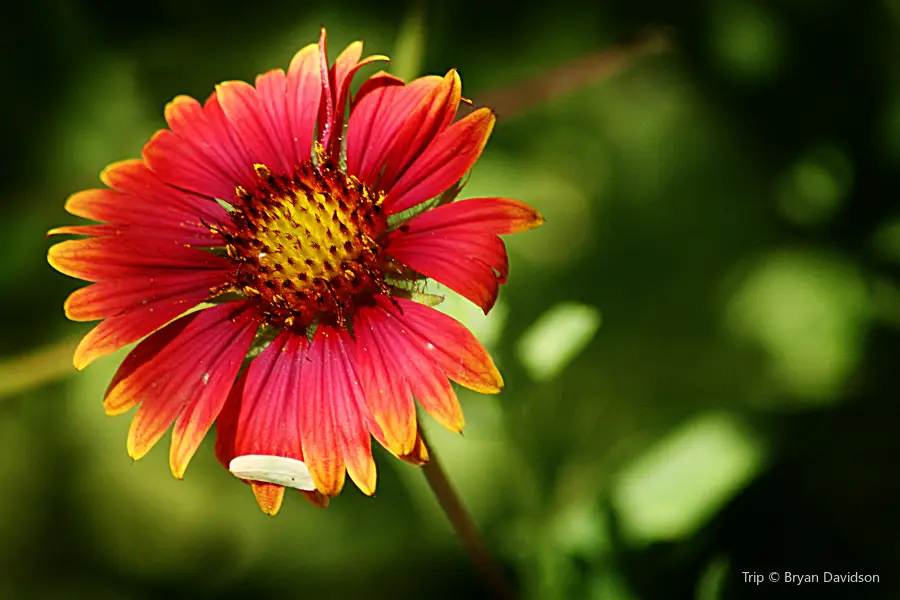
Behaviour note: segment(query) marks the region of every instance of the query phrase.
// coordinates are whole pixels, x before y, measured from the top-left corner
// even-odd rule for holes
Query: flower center
[[[327,164],[316,165],[308,161],[298,167],[292,177],[275,176],[265,165],[255,165],[258,186],[252,192],[238,186],[236,193],[239,201],[231,215],[233,226],[222,232],[228,256],[239,264],[235,284],[248,298],[257,298],[266,321],[271,325],[302,329],[310,325],[316,319],[330,319],[343,327],[356,304],[376,291],[384,291],[384,259],[381,244],[386,228],[386,219],[380,206],[384,196],[371,191],[357,179]]]

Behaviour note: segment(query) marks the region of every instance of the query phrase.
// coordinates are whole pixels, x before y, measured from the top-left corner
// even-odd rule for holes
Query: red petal
[[[180,95],[167,105],[165,113],[167,121],[172,130],[159,130],[144,147],[142,155],[146,163],[161,179],[170,184],[211,198],[232,199],[237,185],[249,186],[254,180],[253,168],[254,158],[235,133],[224,114],[214,92],[203,107],[195,99]]]
[[[173,187],[163,182],[142,160],[130,160],[112,164],[101,173],[100,178],[108,187],[141,199],[141,204],[166,206],[174,210],[182,211],[187,216],[199,217],[207,223],[215,223],[227,219],[227,213],[222,206],[206,197],[190,193]],[[133,213],[152,209],[141,206],[129,206],[122,222],[138,224]],[[117,224],[118,220],[98,219]]]
[[[389,59],[383,56],[373,56],[360,61],[363,45],[360,41],[354,42],[347,46],[336,59],[334,65],[328,70],[327,47],[327,36],[323,27],[319,42],[320,58],[320,70],[323,81],[322,90],[323,101],[320,106],[319,119],[318,141],[335,161],[339,160],[346,106],[350,95],[350,86],[353,77],[359,68],[376,61]]]
[[[336,100],[335,121],[333,128],[334,133],[330,141],[331,154],[334,159],[340,158],[341,144],[343,138],[345,117],[348,101],[350,97],[350,84],[355,73],[362,67],[377,61],[386,60],[390,60],[386,57],[381,55],[368,57],[354,65],[343,74],[338,70],[336,74],[336,85],[335,89],[339,90]],[[335,64],[336,69],[340,63],[341,56]],[[362,45],[360,42],[360,50]]]
[[[235,438],[242,406],[241,405],[247,375],[246,371],[239,376],[230,393],[216,421],[216,437],[215,450],[218,460],[228,469],[233,458],[243,454],[235,449]],[[251,481],[249,483],[260,508],[265,514],[274,515],[278,513],[282,505],[284,494],[283,486],[261,482]]]
[[[363,386],[377,422],[383,430],[388,449],[399,457],[414,451],[417,433],[414,407],[409,397],[410,391],[423,407],[439,422],[452,431],[461,431],[464,424],[461,408],[446,376],[436,364],[427,348],[428,341],[410,333],[402,321],[378,306],[360,310],[354,319],[355,331],[358,338],[357,354],[360,365],[365,365],[368,359],[374,358],[378,361],[367,367],[375,377],[363,378]],[[392,425],[402,433],[403,448],[392,442]],[[386,412],[390,418],[379,420],[379,412]],[[380,404],[381,411],[376,408]]]
[[[407,222],[410,231],[420,232],[431,231],[439,232],[464,227],[467,231],[485,234],[498,235],[514,234],[540,226],[543,222],[543,217],[531,206],[521,201],[509,198],[474,198],[455,202],[424,212]]]
[[[198,297],[197,303],[208,296],[210,289],[224,283],[231,269],[217,269],[209,271],[161,271],[142,277],[106,280],[77,290],[70,295],[65,304],[65,310],[68,318],[75,321],[88,321],[117,316],[126,312],[162,302],[174,303]]]
[[[379,71],[370,77],[360,85],[355,95],[351,95],[351,111],[355,109],[364,98],[369,94],[385,87],[403,86],[406,83],[400,78],[383,71]]]
[[[229,260],[203,251],[185,247],[171,241],[135,236],[116,236],[64,241],[51,247],[48,253],[48,262],[57,270],[67,275],[87,281],[98,281],[136,277],[152,277],[158,272],[187,271],[194,272],[213,269],[225,270],[232,266]]]
[[[327,85],[323,85],[323,101],[320,105],[318,140],[331,154],[333,142],[331,138],[339,138],[341,135],[343,111],[340,106],[341,87],[350,70],[360,59],[362,52],[362,42],[354,42],[342,51],[329,71],[328,68],[326,36],[323,28],[320,43],[321,76],[328,79]]]
[[[310,159],[316,121],[321,95],[322,84],[318,64],[318,48],[316,44],[310,44],[298,52],[293,58],[289,66],[287,86],[287,125],[290,130],[290,138],[293,142],[294,150],[293,155],[294,165]]]
[[[422,355],[420,359],[418,376],[410,380],[413,393],[419,403],[436,421],[449,430],[457,433],[463,430],[465,423],[464,416],[456,394],[449,382],[447,374],[443,373],[435,362],[428,360],[427,356]],[[416,449],[414,445],[407,454],[411,453]]]
[[[322,337],[326,362],[325,367],[332,397],[337,430],[348,473],[356,485],[367,495],[374,494],[376,483],[376,470],[371,450],[371,439],[368,424],[372,419],[355,366],[353,342],[346,330],[338,329],[330,331],[325,326]]]
[[[238,136],[254,158],[254,163],[264,164],[273,172],[280,175],[288,175],[293,169],[293,148],[288,144],[286,122],[286,77],[282,70],[274,70],[258,77],[257,82],[258,90],[248,83],[241,81],[231,81],[220,84],[216,89],[217,97],[224,112]]]
[[[311,345],[300,384],[300,397],[303,404],[299,419],[301,439],[311,476],[320,492],[329,496],[337,495],[342,490],[345,474],[345,464],[340,450],[331,395],[329,390],[331,382],[326,379],[328,375],[322,350],[323,345],[320,341]],[[316,337],[322,337],[317,329]]]
[[[252,154],[241,141],[228,120],[214,91],[207,99],[204,105],[203,110],[214,137],[220,140],[220,144],[209,149],[226,165],[233,178],[240,183],[250,183],[255,182],[256,178],[255,172],[248,162],[252,159]]]
[[[300,377],[308,343],[305,337],[285,332],[278,336],[252,363],[231,395],[217,422],[216,455],[226,468],[236,456],[259,454],[304,460],[299,433]],[[280,506],[282,494],[273,489],[274,484],[253,482],[254,492],[262,510],[268,514],[275,514]]]
[[[243,394],[231,408],[239,410],[234,436],[234,454],[226,458],[228,462],[236,456],[251,454],[260,454],[304,460],[299,435],[299,402],[301,371],[305,361],[308,343],[305,336],[283,331],[248,367]]]
[[[427,96],[442,83],[443,79],[436,76],[428,76],[415,80],[404,86],[390,85],[389,81],[378,81],[380,85],[370,84],[376,88],[365,94],[366,83],[361,87],[357,102],[352,111],[348,121],[347,138],[347,171],[368,185],[373,186],[377,184],[386,159],[395,141],[398,132],[413,109]]]
[[[469,330],[450,316],[414,301],[398,297],[390,299],[382,296],[376,296],[376,303],[390,315],[399,321],[402,326],[408,333],[413,335],[431,361],[435,362],[449,378],[466,387],[482,393],[497,393],[503,388],[502,379],[490,356]]]
[[[385,163],[385,169],[380,182],[381,190],[389,191],[413,163],[436,139],[452,122],[457,112],[461,93],[461,82],[456,70],[451,70],[415,107],[409,114],[397,132]]]
[[[371,184],[382,164],[389,148],[388,139],[383,130],[399,128],[403,121],[395,118],[392,123],[387,121],[387,116],[403,89],[401,80],[385,75],[382,79],[385,84],[366,94],[352,109],[348,123],[347,138],[347,172],[356,176],[362,181]]]
[[[300,414],[301,436],[308,466],[319,491],[328,495],[336,495],[342,487],[345,467],[351,478],[364,493],[371,495],[375,490],[376,474],[367,422],[371,419],[357,375],[352,355],[347,346],[353,343],[346,332],[327,325],[319,325],[309,350],[308,361],[301,383],[301,392],[304,408]]]
[[[235,457],[246,454],[236,449],[236,439],[240,416],[243,411],[242,402],[244,395],[244,387],[247,381],[247,373],[245,370],[238,378],[231,390],[216,422],[216,457],[227,470]],[[281,509],[281,505],[284,500],[284,486],[258,481],[247,481],[250,485],[259,508],[268,515],[275,516]]]
[[[137,369],[150,361],[183,332],[186,327],[190,324],[202,313],[198,311],[186,315],[154,333],[135,347],[122,362],[107,389],[104,405],[105,412],[111,416],[119,415],[129,410],[141,402],[141,398],[131,395],[111,395],[110,392],[122,381],[129,379]]]
[[[394,258],[421,273],[436,280],[472,301],[488,313],[496,300],[499,283],[505,283],[508,269],[507,255],[504,247],[497,235],[519,232],[539,226],[543,221],[541,215],[527,204],[508,198],[479,198],[444,205],[418,215],[389,235],[388,251]]]
[[[388,192],[385,202],[388,215],[403,211],[440,194],[457,182],[470,170],[480,156],[486,144],[494,125],[495,116],[488,108],[477,110],[451,126],[436,137],[427,139],[430,143],[412,164],[408,166],[394,185],[390,186],[383,180],[383,189]]]
[[[222,304],[184,317],[141,343],[123,364],[110,387],[105,402],[108,411],[117,412],[123,407],[141,404],[132,422],[128,438],[128,452],[135,459],[139,459],[154,445],[176,418],[170,451],[170,465],[174,476],[181,478],[191,458],[223,406],[258,326],[256,316],[247,302]],[[160,348],[159,339],[170,326],[181,329]]]
[[[438,237],[432,232],[421,234],[406,234],[396,230],[389,239],[388,251],[395,259],[417,271],[445,285],[481,307],[486,315],[496,302],[499,283],[505,282],[508,270],[506,251],[502,241],[498,237],[451,231],[446,236]]]
[[[82,370],[95,360],[142,338],[183,313],[201,301],[177,303],[162,303],[158,306],[151,306],[106,319],[91,330],[80,342],[74,353],[73,361],[76,369]]]
[[[194,384],[197,388],[190,400],[184,407],[173,428],[169,459],[172,472],[178,479],[182,477],[191,459],[221,410],[258,329],[258,317],[250,312],[238,313],[239,309],[232,307],[220,324],[220,330],[215,339],[210,339],[199,347],[215,356],[215,361],[205,373],[202,366],[185,369],[180,386]],[[195,353],[183,352],[181,361],[197,360]]]
[[[319,106],[317,141],[323,148],[327,147],[327,142],[331,135],[334,124],[334,96],[333,79],[329,72],[327,52],[327,33],[324,25],[321,29],[318,45],[318,54],[321,83],[321,100]]]
[[[175,242],[200,246],[222,245],[222,239],[211,232],[208,226],[227,220],[227,213],[220,205],[208,199],[184,192],[163,183],[140,161],[126,161],[111,165],[101,174],[101,179],[115,189],[92,189],[76,193],[67,200],[66,210],[74,215],[111,224],[107,226],[64,227],[52,230],[49,234],[68,233],[83,235],[117,235],[124,234],[163,238]]]
[[[407,369],[419,367],[415,361],[411,361],[398,350],[388,332],[383,331],[390,326],[389,319],[381,310],[366,307],[359,310],[354,317],[354,330],[357,341],[357,364],[361,382],[368,405],[372,411],[373,417],[383,433],[381,443],[395,455],[405,455],[413,450],[417,433],[416,412],[411,390],[407,380],[409,376]]]
[[[75,291],[67,300],[65,308],[68,318],[76,320],[106,319],[96,327],[83,338],[75,352],[74,362],[77,369],[83,369],[92,361],[142,338],[206,299],[210,294],[209,290],[225,281],[226,275],[220,271],[207,274],[182,274],[161,276],[155,284],[153,279],[112,280],[94,284]]]

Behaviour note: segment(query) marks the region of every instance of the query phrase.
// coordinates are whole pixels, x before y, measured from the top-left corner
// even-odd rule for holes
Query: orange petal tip
[[[76,370],[82,371],[94,361],[99,355],[87,348],[83,348],[79,345],[73,356],[73,365]],[[108,410],[106,414],[110,414]]]
[[[175,478],[179,480],[183,479],[191,457],[185,458],[177,454],[173,444],[170,454],[170,470]]]
[[[135,407],[140,402],[136,397],[123,394],[121,386],[123,382],[119,382],[108,389],[103,401],[104,410],[108,416],[116,416],[122,414]],[[76,356],[76,368],[80,365]],[[132,436],[131,431],[128,436]]]
[[[375,463],[370,451],[363,452],[361,449],[358,455],[351,457],[345,456],[347,468],[347,472],[354,484],[367,496],[372,496],[375,492],[377,480],[377,471]]]
[[[479,393],[491,395],[499,394],[503,389],[505,384],[501,375],[495,366],[492,363],[490,371],[484,374],[480,381],[476,380],[472,380],[459,383],[467,388]]]
[[[70,226],[61,226],[48,230],[45,234],[46,239],[55,235],[61,235],[69,233],[70,229]]]
[[[280,510],[283,503],[284,493],[284,487],[279,485],[269,483],[251,482],[250,484],[260,510],[264,513],[270,516],[275,516]]]
[[[416,417],[415,410],[411,407],[407,414],[381,411],[374,412],[374,418],[383,435],[378,439],[386,449],[396,456],[404,455],[412,451],[416,442]]]
[[[140,159],[125,159],[108,164],[100,173],[100,181],[111,188],[116,187],[110,184],[109,175],[121,169],[129,167],[142,162]],[[169,103],[170,106],[172,104],[177,100],[184,97],[180,96]],[[154,135],[156,135],[165,130],[158,130]]]
[[[173,475],[177,479],[183,479],[185,472],[204,439],[206,431],[192,426],[189,426],[182,431],[176,423],[172,436],[172,440],[170,446],[169,459],[170,469]]]
[[[313,57],[318,57],[318,44],[313,43],[305,46],[295,53],[289,64],[288,73],[293,74],[303,70],[319,74],[319,64],[313,60]]]
[[[327,496],[316,490],[312,491],[306,491],[300,490],[305,500],[315,507],[324,509],[328,507],[331,499]]]
[[[314,467],[310,469],[310,474],[316,486],[317,491],[326,496],[337,496],[341,492],[345,482],[345,466],[342,464],[337,468],[329,470]]]
[[[463,430],[465,426],[465,419],[462,413],[460,413],[457,420],[453,422],[451,427],[447,428],[451,431],[455,433],[462,434]]]
[[[417,436],[416,443],[412,451],[408,454],[397,457],[406,462],[415,466],[422,466],[428,462],[429,458],[429,454],[426,446],[421,436]]]
[[[371,481],[365,481],[355,482],[357,486],[363,494],[370,497],[374,495],[376,485],[373,477]]]
[[[137,440],[135,435],[132,435],[130,431],[126,443],[126,449],[129,456],[135,461],[139,460],[145,456],[149,451],[153,445],[147,444],[140,440]]]
[[[374,62],[385,62],[390,63],[391,61],[390,57],[386,55],[373,55],[368,57],[367,57],[361,61],[361,65],[367,65]]]

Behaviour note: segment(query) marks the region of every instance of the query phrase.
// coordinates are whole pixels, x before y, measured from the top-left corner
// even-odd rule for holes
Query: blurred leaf
[[[776,252],[760,259],[748,275],[728,307],[728,322],[736,333],[755,342],[768,352],[776,376],[789,391],[812,403],[827,402],[836,397],[842,384],[857,363],[861,348],[863,327],[868,310],[865,285],[855,266],[839,258],[811,252]]]
[[[595,307],[572,302],[563,302],[552,307],[543,314],[527,329],[518,342],[518,357],[533,379],[537,381],[548,381],[560,373],[591,341],[599,328],[601,321],[600,313]]]
[[[763,445],[732,417],[720,414],[710,414],[694,419],[656,443],[620,473],[612,495],[625,533],[631,539],[641,541],[674,539],[689,534],[705,522],[740,489],[757,474],[763,463]]]

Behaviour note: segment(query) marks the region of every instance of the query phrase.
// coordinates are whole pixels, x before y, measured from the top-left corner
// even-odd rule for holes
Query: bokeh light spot
[[[710,5],[711,33],[710,45],[713,57],[718,61],[721,71],[738,82],[752,84],[760,83],[774,78],[784,54],[785,38],[783,28],[773,15],[766,12],[762,6],[742,1],[715,2]]]
[[[518,357],[532,378],[537,381],[548,381],[560,373],[588,344],[593,338],[601,323],[601,315],[598,309],[588,305],[572,302],[563,302],[552,307],[539,317],[523,334],[518,343]]]
[[[858,361],[865,315],[867,311],[865,286],[857,270],[850,264],[821,254],[800,252],[782,252],[764,257],[751,271],[728,306],[728,322],[734,333],[761,346],[768,354],[776,377],[788,392],[805,401],[815,403],[828,402],[837,396],[841,385]]]
[[[764,450],[761,442],[729,416],[722,414],[709,414],[690,421],[658,442],[620,473],[613,494],[613,501],[619,512],[622,529],[626,536],[637,541],[673,539],[691,532],[706,521],[757,473],[763,462]]]
[[[814,225],[827,221],[834,213],[846,196],[853,180],[853,167],[844,151],[833,145],[821,145],[814,148],[788,171],[779,183],[777,193],[780,211],[784,217],[793,222],[803,225]]]

